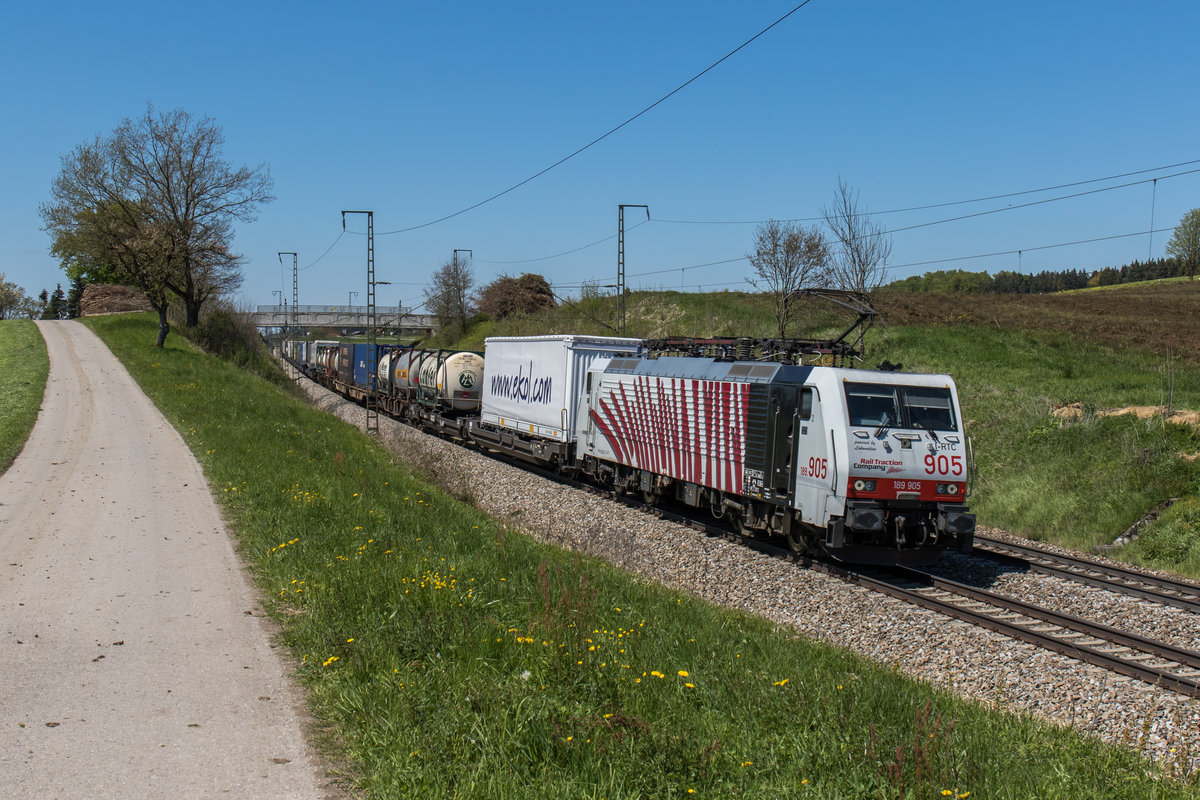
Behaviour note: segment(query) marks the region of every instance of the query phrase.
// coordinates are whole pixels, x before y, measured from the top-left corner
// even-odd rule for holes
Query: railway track
[[[825,563],[820,569],[858,584],[906,601],[1147,683],[1193,697],[1200,697],[1200,652],[1192,651],[1068,614],[1028,603],[910,568],[892,568],[876,571],[857,571]]]
[[[1115,566],[1084,557],[1058,554],[1032,547],[976,535],[974,554],[1002,563],[1024,568],[1030,571],[1045,574],[1174,607],[1200,614],[1200,587],[1186,582],[1165,578],[1131,569]]]

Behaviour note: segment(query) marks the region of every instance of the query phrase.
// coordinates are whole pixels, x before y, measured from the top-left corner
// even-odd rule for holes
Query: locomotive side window
[[[956,427],[949,387],[894,386],[875,384],[846,383],[845,388],[850,425],[860,427],[893,427],[940,431],[955,431]]]
[[[896,387],[872,384],[857,384],[847,383],[845,387],[850,426],[867,427],[895,426],[900,422],[899,407]]]
[[[805,388],[801,391],[799,407],[799,419],[805,421],[811,419],[813,402],[813,390],[810,388]]]

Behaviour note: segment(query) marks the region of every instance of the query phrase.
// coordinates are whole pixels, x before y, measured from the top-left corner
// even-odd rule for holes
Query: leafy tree
[[[544,309],[553,308],[557,305],[551,286],[542,275],[526,273],[518,277],[502,276],[480,289],[477,299],[478,310],[494,319],[502,319],[518,314],[531,314]]]
[[[158,114],[150,107],[136,120],[126,119],[110,136],[97,136],[62,158],[62,170],[52,184],[51,201],[40,207],[46,230],[53,236],[52,252],[61,258],[70,278],[72,269],[95,272],[110,281],[132,282],[142,289],[160,314],[160,345],[167,333],[166,310],[171,295],[184,304],[186,325],[196,326],[203,304],[215,296],[232,293],[240,285],[242,257],[232,251],[233,223],[253,221],[261,204],[269,202],[272,183],[267,166],[234,168],[221,157],[224,133],[211,117],[196,118],[181,109]]]
[[[41,304],[41,310],[40,319],[47,320],[56,320],[68,318],[68,313],[66,297],[61,285],[59,283],[54,292],[49,294],[44,289],[39,295],[39,300]]]
[[[440,328],[449,332],[452,338],[456,338],[465,332],[468,320],[474,313],[474,307],[472,303],[472,289],[474,282],[470,260],[458,258],[456,253],[454,258],[446,261],[432,276],[429,287],[425,289],[425,305],[429,311],[437,320]]]
[[[928,272],[920,276],[912,276],[889,284],[888,288],[901,291],[920,292],[942,292],[985,293],[993,291],[993,278],[986,272],[971,272],[958,269],[956,270],[941,270]]]
[[[67,317],[71,319],[75,319],[81,316],[81,303],[84,289],[86,285],[82,277],[77,275],[71,278],[71,284],[70,289],[67,294]]]
[[[32,319],[37,316],[38,308],[35,301],[27,295],[22,288],[11,282],[7,281],[5,273],[0,272],[0,320],[27,318]]]
[[[757,276],[747,279],[750,284],[773,295],[780,339],[786,337],[788,325],[791,321],[796,293],[799,289],[825,286],[829,279],[829,248],[822,233],[816,228],[807,228],[797,223],[770,220],[756,228],[752,252],[747,257]]]
[[[1171,238],[1167,244],[1165,252],[1183,264],[1189,277],[1194,280],[1197,267],[1200,263],[1200,209],[1192,209],[1183,215],[1180,222],[1176,227]]]
[[[75,173],[78,182],[73,183],[72,190],[80,201],[89,196],[97,205],[70,209],[60,206],[52,208],[43,206],[42,214],[55,238],[50,251],[67,265],[68,273],[93,275],[97,282],[132,283],[145,293],[151,306],[159,315],[157,346],[162,347],[169,330],[167,315],[170,300],[168,287],[170,263],[169,255],[164,251],[164,238],[144,213],[139,203],[108,201],[103,175],[93,171],[94,163],[89,159],[78,159],[80,170]]]
[[[839,178],[833,205],[822,208],[822,215],[833,236],[835,247],[832,267],[835,282],[839,288],[866,294],[881,286],[892,251],[892,240],[884,225],[873,220],[866,210],[860,208],[858,192]]]

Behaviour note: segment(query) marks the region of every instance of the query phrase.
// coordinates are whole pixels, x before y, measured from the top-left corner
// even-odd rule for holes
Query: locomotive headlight
[[[862,492],[874,492],[876,489],[876,481],[872,480],[857,479],[853,485],[855,491]]]
[[[960,489],[957,484],[952,483],[950,484],[938,484],[936,490],[938,495],[956,495]]]

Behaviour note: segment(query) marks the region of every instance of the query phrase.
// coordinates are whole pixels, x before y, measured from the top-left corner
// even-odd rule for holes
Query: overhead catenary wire
[[[877,212],[864,212],[856,216],[872,216],[956,206],[997,199],[1002,199],[1085,185],[1200,163],[1200,158],[1157,167],[1137,170],[1098,178],[1092,178],[1061,184],[1016,192],[997,194],[966,200],[944,202]],[[1180,172],[1083,192],[1035,201],[1029,203],[981,212],[894,229],[887,233],[892,233],[1006,211],[1109,191],[1152,182],[1156,185],[1159,179],[1166,179],[1200,172],[1198,168]],[[557,254],[525,259],[502,260],[474,259],[480,263],[504,265],[542,262],[585,250],[616,238],[616,233],[602,239]],[[697,221],[656,219],[640,222],[628,231],[649,223],[710,225],[761,224],[767,220],[727,221]],[[802,222],[823,221],[823,217],[779,219],[785,222]]]
[[[304,267],[300,268],[300,271],[305,271],[317,265],[331,252],[345,234],[347,232],[343,229],[338,235],[333,242],[316,260]]]
[[[1130,182],[993,209],[891,229],[888,234],[901,232],[1067,200],[1150,183],[1156,188],[1158,181],[1193,174],[1200,173],[1200,167]],[[939,203],[881,212],[870,212],[866,215],[882,214],[945,207],[1030,194],[1088,184],[1200,163],[1200,158],[1167,165],[1018,192],[993,195],[968,200]],[[1032,251],[1158,233],[1173,229],[1153,229],[1139,233],[1123,234],[1049,245],[953,258],[937,259],[886,266],[887,271],[908,267],[929,265],[957,260],[968,260],[1000,255],[1008,255],[1023,251]],[[498,264],[519,264],[546,261],[594,247],[616,238],[614,234],[588,244],[552,255],[535,258],[505,261],[476,259],[479,263]],[[665,268],[630,274],[630,277],[644,277],[737,262],[746,259],[745,255],[698,264]],[[332,251],[345,232],[341,232],[338,237],[316,261],[301,269],[306,270],[316,265]],[[592,278],[569,284],[559,284],[559,288],[576,288],[597,283],[600,279]],[[656,218],[648,221],[641,222],[629,230],[654,222],[673,222]],[[714,222],[708,224],[729,224]]]
[[[477,258],[472,260],[481,263],[504,265],[513,265],[545,261],[576,253],[607,242],[617,238],[617,234],[612,234],[604,238],[576,248],[552,255],[519,260],[502,261]],[[643,225],[647,224],[652,220],[644,220],[628,228],[626,234]]]
[[[898,269],[969,260],[1031,252],[1119,239],[1130,238],[1173,230],[1172,228],[1164,228],[1098,237],[1087,239],[1000,251],[987,253],[891,265],[884,267],[886,271]]]
[[[460,210],[426,222],[394,230],[382,232],[377,235],[391,235],[404,233],[429,227],[453,219],[494,201],[539,178],[589,149],[632,123],[669,99],[742,50],[809,4],[812,0],[804,0],[783,15],[719,59],[687,80],[668,93],[601,135],[540,171],[505,189]]]
[[[1086,179],[1057,185],[986,196],[964,200],[952,201],[871,212],[862,212],[855,216],[878,216],[949,207],[1034,194],[1113,180],[1196,164],[1200,164],[1200,158],[1167,165],[1133,171],[1097,178]],[[762,224],[769,220],[688,220],[656,219],[655,222],[666,224],[712,225],[735,225]],[[797,217],[777,220],[783,222],[816,222],[823,221],[825,217]],[[1143,182],[1158,179],[1153,178]]]

